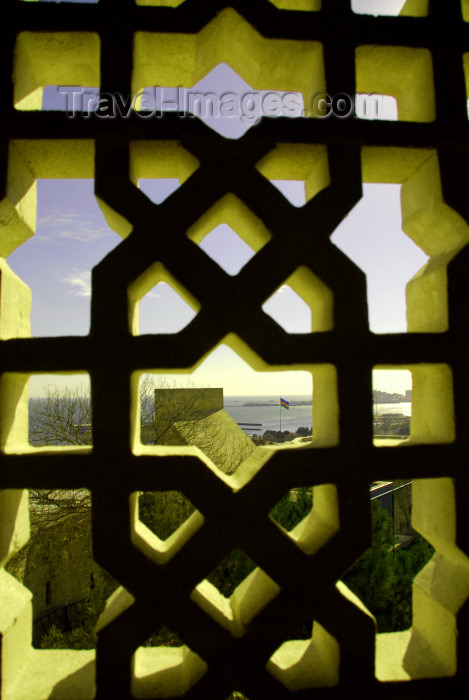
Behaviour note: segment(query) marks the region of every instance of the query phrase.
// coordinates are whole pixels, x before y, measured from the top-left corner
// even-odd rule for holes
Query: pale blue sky
[[[93,195],[93,180],[40,180],[38,184],[38,213],[36,235],[8,257],[8,264],[33,289],[32,332],[33,336],[83,335],[89,332],[90,271],[121,239],[108,227]],[[405,331],[405,284],[425,262],[426,256],[402,233],[398,185],[365,185],[363,198],[332,236],[332,241],[367,273],[370,328],[380,333]],[[271,393],[292,394],[307,393],[311,390],[310,374],[296,373],[285,376],[250,373],[228,348],[220,348],[207,365],[200,368],[191,378],[194,383],[225,387],[225,394],[246,393],[258,394]],[[167,284],[159,284],[140,304],[140,333],[162,332],[175,333],[190,321],[194,313]],[[236,274],[254,252],[223,223],[202,242],[201,247],[230,274]],[[285,285],[269,299],[264,309],[290,332],[308,332],[310,325],[310,309]],[[196,89],[242,93],[251,87],[223,63],[196,85]],[[142,190],[155,201],[160,201],[178,186],[177,180],[140,182]],[[239,138],[250,126],[235,119],[218,118],[209,124],[232,138]],[[356,12],[371,11],[378,6],[380,13],[398,11],[403,3],[394,0],[375,2],[357,1],[351,4]],[[410,387],[408,373],[395,372],[382,376],[379,388],[400,391]],[[304,203],[304,182],[277,182],[277,186],[299,207]],[[45,90],[44,108],[65,108],[64,96],[52,88]],[[45,384],[39,377],[32,382],[36,388]],[[181,380],[185,385],[189,378],[186,374]],[[63,376],[61,382],[70,380]]]

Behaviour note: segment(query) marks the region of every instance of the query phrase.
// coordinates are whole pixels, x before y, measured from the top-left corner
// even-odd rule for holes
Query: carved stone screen
[[[467,97],[469,42],[469,3],[409,0],[398,18],[357,14],[346,0],[209,1],[183,0],[101,0],[97,3],[3,1],[1,5],[0,253],[5,258],[36,231],[35,181],[40,178],[95,178],[95,194],[107,221],[122,240],[93,270],[89,336],[29,337],[30,292],[2,258],[0,293],[1,378],[0,563],[5,564],[29,541],[28,489],[90,489],[94,560],[119,583],[98,623],[96,650],[33,649],[31,593],[4,568],[0,574],[1,697],[7,700],[115,698],[225,698],[350,697],[353,693],[378,698],[453,697],[468,679],[468,540],[468,448],[469,402],[467,316],[469,181]],[[141,445],[138,382],[145,371],[189,371],[223,341],[258,371],[296,369],[311,372],[314,382],[314,440],[301,449],[258,448],[231,476],[220,473],[197,448]],[[91,86],[125,99],[150,86],[190,88],[223,61],[255,90],[303,94],[304,115],[265,117],[238,139],[223,137],[198,120],[174,112],[150,114],[137,103],[127,116],[40,110],[45,85]],[[376,481],[412,478],[413,526],[434,548],[435,554],[413,583],[413,625],[406,631],[376,634],[374,619],[340,579],[371,543],[369,485]],[[362,183],[400,183],[403,229],[429,256],[429,262],[407,287],[407,333],[375,334],[369,331],[365,275],[329,239],[362,195]],[[28,443],[28,378],[37,373],[83,373],[91,378],[93,446],[35,448]],[[410,369],[413,379],[411,437],[398,448],[372,445],[372,369]],[[197,314],[178,334],[138,335],[138,301],[162,279],[173,286]],[[196,510],[167,541],[151,535],[139,519],[136,492],[180,490]],[[397,99],[398,121],[324,117],[317,97],[327,92],[340,112],[339,95],[388,94]],[[220,221],[227,221],[256,253],[236,275],[229,275],[197,245]],[[290,335],[262,310],[262,305],[286,280],[313,310],[312,332]],[[228,599],[214,592],[205,578],[230,551],[241,549],[258,566]],[[313,510],[293,537],[269,518],[269,511],[292,487],[313,486]],[[178,178],[181,186],[161,204],[154,204],[135,186],[139,178]],[[295,208],[271,183],[280,180],[305,180],[307,204]],[[176,631],[185,645],[175,648],[142,646],[161,622]],[[292,629],[309,623],[310,639],[292,639]]]

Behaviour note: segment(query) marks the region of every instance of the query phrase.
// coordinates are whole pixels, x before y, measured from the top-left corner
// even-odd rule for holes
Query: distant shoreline
[[[225,407],[271,407],[280,406],[279,402],[248,402],[241,404],[225,404]],[[288,402],[290,406],[307,406],[312,405],[312,400],[306,401],[292,401]]]

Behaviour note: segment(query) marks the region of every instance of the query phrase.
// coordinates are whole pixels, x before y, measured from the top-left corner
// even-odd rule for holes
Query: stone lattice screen
[[[122,241],[93,271],[91,333],[86,337],[29,338],[29,292],[2,261],[0,312],[1,353],[0,558],[3,565],[28,539],[27,488],[89,488],[92,492],[94,557],[122,586],[109,602],[101,621],[96,651],[33,650],[30,593],[3,569],[0,576],[1,698],[17,700],[149,697],[226,698],[236,689],[252,700],[296,696],[416,698],[453,697],[468,678],[468,613],[463,604],[469,592],[467,439],[469,420],[466,323],[469,226],[469,171],[465,65],[469,50],[469,3],[409,1],[405,18],[357,16],[345,1],[307,0],[224,2],[103,0],[94,6],[3,0],[0,11],[2,69],[0,251],[5,257],[35,231],[35,178],[94,177],[100,206]],[[222,477],[193,449],[144,447],[138,443],[138,375],[147,369],[189,369],[223,340],[257,369],[310,369],[314,378],[314,443],[305,449],[257,453],[231,477]],[[355,119],[265,119],[238,141],[225,140],[198,121],[167,114],[163,119],[69,119],[64,112],[39,112],[43,85],[100,85],[103,92],[128,95],[148,85],[189,87],[224,60],[254,88],[302,92],[307,105],[315,93],[382,93],[396,96],[400,122],[371,122]],[[375,336],[368,329],[365,277],[328,239],[360,197],[362,182],[402,183],[403,228],[431,257],[426,267],[408,288],[408,333]],[[338,580],[370,543],[370,482],[413,478],[413,525],[437,550],[414,584],[413,627],[405,632],[376,635],[373,620]],[[32,448],[27,441],[27,377],[38,372],[90,373],[93,411],[93,448]],[[374,366],[411,369],[413,376],[412,437],[401,449],[372,446],[371,371]],[[160,280],[168,280],[199,312],[178,335],[136,336],[137,301]],[[153,540],[134,515],[136,490],[181,490],[199,510],[170,541]],[[226,221],[258,252],[236,277],[227,276],[196,244],[219,221]],[[286,280],[312,306],[314,323],[311,335],[289,335],[260,310],[263,303]],[[259,567],[227,603],[199,582],[234,548],[244,549]],[[269,510],[291,487],[315,486],[313,512],[290,539],[268,517]],[[134,184],[139,177],[178,177],[183,185],[161,205],[153,205]],[[178,632],[187,646],[177,649],[139,647],[162,621]],[[268,179],[306,179],[307,205],[293,208]],[[312,622],[312,639],[283,645],[294,625]]]

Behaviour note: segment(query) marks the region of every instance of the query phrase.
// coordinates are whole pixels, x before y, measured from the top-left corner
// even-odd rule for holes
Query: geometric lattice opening
[[[6,570],[32,592],[32,629],[33,647],[40,649],[91,649],[95,647],[93,631],[99,616],[104,609],[106,600],[117,587],[117,583],[94,562],[91,540],[91,493],[86,489],[29,489],[30,537],[28,543],[7,563]]]
[[[130,179],[153,203],[160,204],[174,192],[186,181],[199,166],[198,160],[180,145],[178,141],[141,141],[130,141]]]
[[[331,238],[332,242],[367,274],[367,292],[370,330],[376,333],[401,332],[406,331],[406,287],[410,279],[416,275],[428,259],[420,248],[403,232],[400,196],[402,190],[398,185],[364,184],[362,198],[338,227]]]
[[[220,224],[205,236],[200,243],[200,248],[226,272],[230,275],[236,275],[255,254],[254,250],[248,245],[226,224]]]
[[[280,587],[241,550],[233,550],[205,579],[196,586],[191,595],[192,600],[196,603],[222,627],[226,629],[235,637],[240,637],[244,635],[250,622],[280,591]]]
[[[195,510],[194,506],[182,493],[174,491],[153,491],[141,492],[138,498],[139,512],[139,518],[144,525],[149,529],[161,540],[166,540],[183,525]]]
[[[164,201],[174,192],[179,188],[181,184],[177,178],[139,178],[138,183],[139,189],[155,204],[160,204]]]
[[[362,152],[362,182],[401,184],[402,230],[429,256],[429,260],[407,285],[406,293],[407,307],[407,332],[445,332],[448,328],[448,293],[447,270],[450,262],[469,241],[469,228],[465,220],[443,200],[439,161],[435,151],[430,149],[379,147],[363,147]]]
[[[93,493],[93,533],[96,558],[136,596],[117,589],[100,617],[97,651],[38,650],[31,647],[31,602],[27,590],[4,570],[0,571],[2,651],[1,695],[11,699],[177,696],[226,698],[235,688],[252,699],[312,694],[308,688],[341,684],[318,694],[417,695],[454,697],[467,679],[467,612],[455,619],[469,592],[466,521],[465,361],[468,353],[465,317],[469,231],[463,68],[469,2],[442,3],[407,0],[401,18],[353,16],[350,1],[277,0],[216,10],[221,3],[182,3],[175,9],[162,0],[147,8],[127,0],[121,16],[109,17],[110,0],[91,8],[12,2],[2,4],[5,109],[2,154],[9,167],[1,171],[0,250],[4,258],[34,232],[35,179],[51,177],[94,178],[105,215],[126,240],[93,270],[92,331],[87,337],[28,338],[28,292],[2,264],[0,323],[2,365],[0,481],[0,563],[28,540],[28,506],[16,491],[21,487],[88,487]],[[196,385],[220,387],[233,396],[245,390],[223,381],[199,381],[195,373],[223,343],[251,366],[252,395],[256,374],[308,372],[314,379],[314,434],[309,444],[259,446],[233,475],[223,473],[194,445],[149,445],[142,438],[140,376],[154,368],[162,377],[193,374]],[[312,117],[312,97],[325,91],[395,96],[398,104],[400,124],[339,120],[266,118],[237,141],[222,138],[196,119],[134,113],[127,121],[104,119],[104,112],[72,120],[64,112],[38,111],[42,85],[98,85],[126,98],[147,86],[198,86],[223,63],[242,78],[253,94],[275,89],[273,105],[282,91],[302,95],[306,117]],[[360,197],[359,148],[362,152],[363,182],[401,185],[403,229],[430,259],[407,286],[407,335],[374,336],[366,327],[365,277],[327,239]],[[373,635],[373,622],[343,583],[331,584],[371,543],[367,503],[370,481],[412,476],[412,526],[436,551],[414,580],[411,629]],[[92,375],[94,449],[28,446],[28,410],[21,402],[26,374],[76,370]],[[189,591],[235,546],[248,554],[283,588],[237,640],[189,599]],[[205,520],[178,555],[158,568],[130,543],[125,496],[135,490],[131,531],[139,532],[138,493],[152,489],[179,491],[198,507]],[[183,234],[230,191],[257,217],[270,239],[237,276],[230,278]],[[200,314],[177,336],[131,337],[126,315],[159,279],[126,303],[127,287],[157,261],[200,301]],[[334,327],[311,338],[286,334],[259,309],[262,303],[302,264],[329,284],[334,303]],[[269,510],[290,488],[313,486],[313,509],[296,527],[313,517],[319,503],[316,488],[336,486],[339,495],[340,531],[311,557],[298,550],[267,516]],[[288,204],[253,168],[280,143],[325,146],[331,182],[301,209]],[[371,366],[409,370],[413,376],[411,450],[375,449],[370,442]],[[150,142],[156,131],[160,141],[179,141],[201,163],[197,172],[159,206],[136,187],[139,180],[163,178],[181,181],[177,173],[142,173],[129,180],[127,142]],[[164,621],[189,647],[135,649]],[[260,391],[293,401],[302,391],[289,384]],[[306,619],[310,627],[307,640],[289,630]],[[248,227],[227,222],[240,237]],[[262,597],[262,588],[251,588],[252,601]],[[270,656],[275,679],[263,669]],[[231,375],[225,356],[223,378]]]
[[[453,384],[451,368],[445,364],[436,364],[422,363],[417,365],[393,366],[375,366],[373,370],[409,370],[412,374],[412,396],[410,430],[410,438],[402,442],[394,440],[383,440],[376,436],[375,447],[385,447],[396,444],[408,445],[419,444],[431,444],[452,443],[455,438],[455,425],[453,399]]]
[[[199,303],[173,276],[160,262],[156,262],[151,265],[135,280],[128,286],[129,316],[129,327],[132,335],[138,335],[143,331],[150,333],[176,333],[189,324],[201,307]],[[142,310],[139,305],[144,302]],[[143,313],[141,319],[140,315],[141,309]]]
[[[92,420],[89,375],[68,375],[60,377],[52,374],[36,375],[29,380],[29,444],[35,447],[52,446],[87,446],[92,445]]]
[[[394,446],[399,444],[401,440],[410,437],[410,431],[412,411],[412,373],[405,370],[373,370],[373,427],[374,445],[379,446]]]
[[[376,675],[379,681],[390,681],[453,676],[457,669],[457,634],[456,615],[469,594],[469,560],[456,545],[455,486],[451,478],[433,478],[429,479],[413,479],[412,484],[412,527],[436,550],[431,559],[418,574],[414,580],[412,592],[412,627],[406,631],[378,634],[376,650]]]
[[[270,511],[269,516],[281,527],[288,532],[295,528],[311,511],[313,504],[313,491],[311,487],[300,487],[292,489],[286,494],[282,498]]]
[[[270,239],[271,235],[258,217],[253,214],[239,198],[232,194],[227,194],[208,210],[187,232],[189,239],[196,243],[230,275],[237,274],[253,255],[261,249]]]
[[[98,34],[82,32],[25,32],[17,34],[13,78],[15,87],[14,92],[14,107],[20,110],[41,110],[43,88],[47,85],[57,85],[100,86],[99,58],[100,54],[100,40]]]
[[[164,492],[133,492],[130,498],[131,532],[132,543],[150,559],[159,566],[166,563],[177,553],[202,525],[204,521],[202,514],[196,510],[187,498],[181,493],[173,491]]]
[[[301,266],[293,273],[277,291],[263,304],[262,309],[289,333],[304,333],[333,330],[333,296],[329,287],[325,284],[305,266]]]
[[[294,144],[278,143],[256,166],[260,173],[281,191],[294,206],[302,206],[330,184],[330,178],[326,145]],[[303,182],[303,198],[300,200],[298,184]],[[289,180],[292,183],[289,187]]]
[[[138,307],[139,335],[162,333],[177,333],[187,326],[196,315],[194,309],[189,306],[170,284],[160,281],[140,300]]]
[[[376,619],[378,633],[404,631],[412,626],[412,588],[413,580],[434,554],[434,548],[412,528],[411,522],[412,510],[412,480],[406,479],[393,482],[378,482],[372,486],[370,494],[371,501],[372,545],[353,565],[343,577],[343,581],[352,592],[359,597]]]
[[[311,332],[311,311],[307,304],[293,291],[289,285],[284,284],[268,299],[262,307],[264,311],[288,332],[298,332],[307,333]]]
[[[308,487],[294,488],[287,493],[274,507],[270,512],[269,516],[286,536],[290,539],[306,554],[311,555],[315,553],[334,536],[339,529],[339,514],[337,494],[337,488],[332,484],[322,484],[312,488]]]
[[[0,432],[1,448],[4,453],[25,454],[34,451],[68,452],[73,451],[89,453],[92,440],[92,429],[89,384],[89,374],[81,373],[59,375],[55,374],[39,375],[35,377],[31,397],[29,391],[30,374],[9,372],[2,375],[0,383],[0,406],[3,418]]]
[[[272,74],[276,76],[276,90],[303,93],[305,104],[309,104],[314,94],[324,90],[325,84],[322,45],[315,41],[266,39],[232,8],[226,8],[195,34],[152,32],[137,31],[134,36],[133,69],[131,90],[133,95],[152,85],[167,87],[179,86],[188,88],[194,86],[218,64],[225,62],[256,91],[272,89]],[[246,61],[246,44],[251,46],[251,61]],[[243,36],[243,41],[231,41],[232,36]],[[201,52],[195,49],[203,45],[208,49]]]
[[[307,640],[299,639],[284,642],[269,659],[266,668],[276,679],[290,691],[296,691],[310,688],[331,687],[337,685],[339,681],[339,667],[340,651],[338,642],[322,625],[314,620],[311,637]]]
[[[326,364],[307,366],[269,367],[235,335],[230,335],[193,368],[192,379],[195,384],[214,385],[220,388],[177,387],[178,383],[183,381],[187,384],[187,375],[170,374],[155,370],[133,372],[132,380],[132,447],[134,454],[159,455],[189,455],[198,457],[223,481],[237,490],[249,482],[276,449],[305,448],[336,444],[338,437],[336,372],[333,366]],[[257,390],[260,396],[266,393],[259,387],[268,385],[271,393],[275,386],[294,387],[306,398],[311,395],[311,373],[314,377],[315,397],[313,409],[314,436],[305,441],[305,430],[293,441],[276,446],[256,446],[224,408],[223,394],[233,397],[245,388],[245,395]],[[284,412],[278,400],[268,402],[267,410],[275,410],[274,429],[283,420],[282,427],[290,425],[290,414],[296,431],[298,425],[309,425],[304,410]],[[171,376],[175,383],[172,389],[168,383]],[[149,430],[153,437],[148,440]]]
[[[34,336],[85,335],[89,332],[91,285],[91,269],[117,245],[120,239],[106,222],[94,194],[94,181],[90,179],[70,179],[40,178],[33,183],[33,188],[37,190],[37,223],[35,235],[32,223],[32,236],[9,255],[8,263],[26,285],[23,295],[31,295],[31,329]],[[23,305],[24,324],[30,323],[25,301]]]

